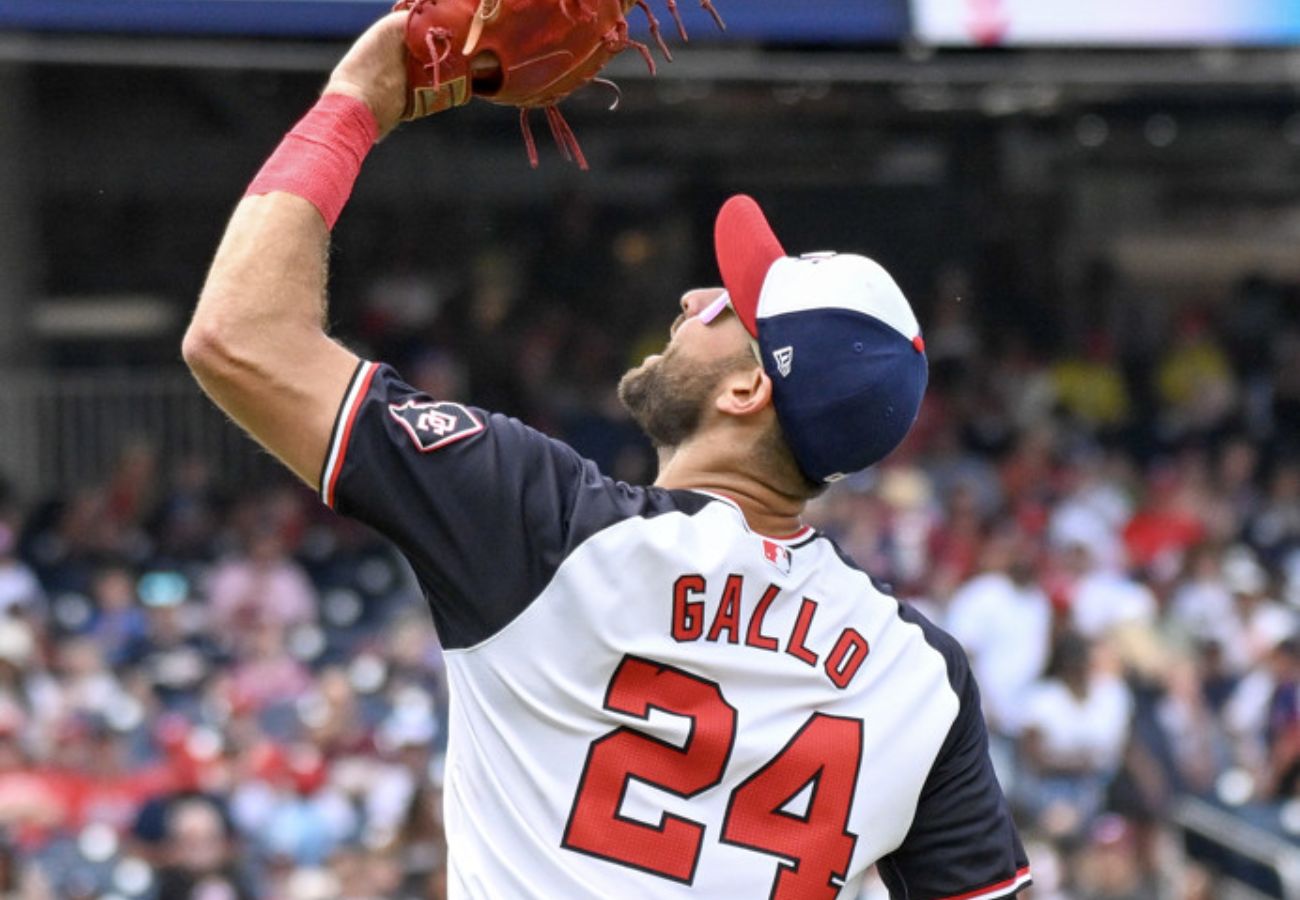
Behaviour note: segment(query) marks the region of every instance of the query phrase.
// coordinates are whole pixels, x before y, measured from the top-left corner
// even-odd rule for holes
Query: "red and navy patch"
[[[421,452],[430,452],[482,432],[486,426],[469,409],[457,403],[410,400],[400,405],[389,404],[389,413],[407,432]]]

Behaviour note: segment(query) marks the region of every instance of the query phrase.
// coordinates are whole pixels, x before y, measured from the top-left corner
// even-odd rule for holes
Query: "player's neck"
[[[761,473],[752,474],[709,453],[708,448],[691,444],[672,451],[660,451],[660,472],[654,484],[667,489],[683,489],[709,492],[726,497],[740,508],[750,528],[757,533],[772,536],[782,536],[795,533],[803,527],[801,518],[806,502],[782,492],[761,478]]]

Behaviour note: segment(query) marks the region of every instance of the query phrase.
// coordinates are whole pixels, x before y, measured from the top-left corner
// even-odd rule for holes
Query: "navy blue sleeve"
[[[403,382],[391,368],[366,362],[359,366],[340,409],[321,479],[321,498],[339,512],[365,522],[394,541],[413,566],[430,603],[441,641],[450,649],[478,644],[513,620],[547,584],[572,550],[595,532],[625,518],[665,511],[693,501],[674,492],[631,487],[608,479],[572,449],[512,419],[455,403],[434,401]]]
[[[992,766],[978,688],[965,654],[957,642],[908,606],[900,606],[900,616],[923,627],[927,640],[946,657],[950,682],[959,697],[959,711],[923,787],[912,827],[899,848],[878,862],[878,868],[892,898],[917,900],[977,900],[1012,896],[1031,883],[1028,860]]]

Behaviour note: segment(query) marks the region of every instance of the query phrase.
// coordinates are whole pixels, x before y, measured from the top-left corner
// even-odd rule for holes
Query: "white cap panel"
[[[872,260],[856,254],[810,254],[797,258],[787,257],[776,260],[768,271],[759,300],[757,314],[759,319],[789,313],[831,307],[850,309],[879,319],[897,330],[909,341],[920,334],[919,325],[911,308],[897,284],[884,268]]]

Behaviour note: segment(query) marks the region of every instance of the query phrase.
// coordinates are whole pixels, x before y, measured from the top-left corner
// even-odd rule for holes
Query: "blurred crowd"
[[[1200,796],[1293,840],[1300,829],[1300,310],[1287,288],[1254,280],[1229,305],[1169,308],[1160,322],[1127,323],[1123,304],[1107,307],[1094,330],[1045,350],[1014,328],[979,320],[979,301],[957,273],[948,273],[921,306],[932,368],[930,393],[912,436],[887,464],[844,481],[813,504],[809,518],[903,601],[914,604],[963,642],[979,680],[997,768],[1030,847],[1038,898],[1215,897],[1215,861],[1174,846],[1167,823],[1181,797]],[[0,898],[442,898],[445,855],[440,812],[447,697],[440,648],[408,569],[380,538],[327,512],[308,491],[287,481],[229,486],[204,458],[160,460],[146,441],[124,448],[111,478],[43,498],[0,487]],[[470,262],[456,288],[399,266],[369,288],[359,338],[427,391],[514,413],[568,440],[614,475],[638,482],[652,477],[652,454],[612,397],[620,369],[665,337],[672,311],[628,300],[617,309],[577,281],[536,282],[542,300],[525,312],[517,301],[525,278],[491,255]],[[665,297],[677,225],[667,221],[654,233],[616,234],[605,274]],[[560,274],[572,247],[545,247]]]
[[[446,704],[440,649],[403,564],[372,533],[330,515],[307,491],[287,483],[229,495],[217,489],[202,461],[187,461],[166,477],[147,448],[137,446],[124,456],[111,482],[27,509],[0,503],[0,897],[230,898],[443,897],[440,790]]]

